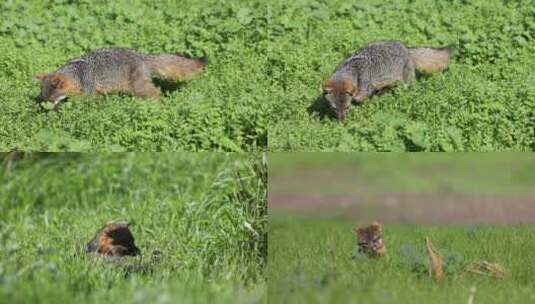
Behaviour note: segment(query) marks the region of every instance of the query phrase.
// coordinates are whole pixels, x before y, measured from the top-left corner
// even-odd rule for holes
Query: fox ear
[[[45,73],[39,73],[35,75],[35,79],[40,80],[38,81],[43,81],[45,77],[49,74]]]
[[[56,74],[54,74],[51,78],[51,84],[54,86],[58,88],[61,88],[65,82],[65,80],[63,76]]]

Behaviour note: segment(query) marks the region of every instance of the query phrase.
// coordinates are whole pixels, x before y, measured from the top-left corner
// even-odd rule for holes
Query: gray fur
[[[57,70],[57,72],[68,75],[73,76],[74,80],[79,84],[85,94],[95,94],[97,86],[120,86],[119,81],[130,78],[136,68],[141,73],[150,76],[150,71],[145,66],[144,55],[138,53],[133,50],[125,48],[103,48],[97,49],[79,58],[72,60],[64,66]]]
[[[335,73],[336,77],[339,74],[351,74],[355,87],[358,87],[360,91],[366,92],[373,91],[373,84],[381,82],[393,83],[397,81],[405,80],[407,66],[410,66],[411,60],[409,55],[409,51],[402,43],[395,41],[388,41],[373,43],[368,45],[342,63]]]
[[[344,119],[346,113],[349,109],[352,101],[362,102],[369,97],[387,87],[392,86],[400,82],[410,83],[414,79],[416,71],[419,66],[433,60],[442,64],[435,64],[435,66],[447,66],[447,62],[451,53],[448,49],[444,48],[437,49],[431,48],[417,48],[411,49],[407,47],[399,41],[384,41],[370,44],[364,47],[347,59],[343,61],[335,71],[331,78],[334,83],[334,89],[326,92],[325,97],[335,112],[338,119]],[[344,79],[351,79],[352,86],[354,90],[353,92],[342,91],[341,84]]]

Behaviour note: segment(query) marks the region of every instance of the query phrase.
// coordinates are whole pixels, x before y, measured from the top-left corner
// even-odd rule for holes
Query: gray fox
[[[51,102],[55,105],[70,95],[89,95],[124,92],[132,93],[138,96],[159,99],[159,91],[151,81],[151,76],[161,77],[177,81],[189,79],[203,70],[207,62],[207,57],[190,59],[176,54],[142,54],[128,48],[104,48],[95,50],[79,58],[72,60],[52,73],[40,73],[35,76],[41,83],[40,99]]]
[[[399,41],[386,41],[369,44],[347,59],[339,66],[331,77],[324,84],[324,95],[339,120],[343,120],[353,100],[361,103],[367,98],[385,88],[402,81],[408,84],[415,76],[416,71],[426,74],[430,74],[446,69],[453,51],[449,47],[437,48],[408,48]]]
[[[85,251],[88,253],[94,252],[106,256],[136,256],[140,254],[139,248],[135,245],[133,236],[129,229],[129,222],[121,221],[119,222],[112,222],[105,225],[85,247]]]

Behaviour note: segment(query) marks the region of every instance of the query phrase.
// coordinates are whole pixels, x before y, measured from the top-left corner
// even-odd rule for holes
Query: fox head
[[[335,114],[337,119],[344,120],[346,115],[350,108],[352,99],[353,99],[352,95],[354,91],[354,86],[351,77],[345,76],[340,77],[334,77],[326,81],[324,85],[324,98],[328,101],[330,106],[333,110]]]
[[[373,221],[370,226],[364,227],[354,228],[353,231],[354,235],[357,237],[358,241],[359,250],[372,256],[379,257],[385,255],[386,251],[385,244],[384,245],[382,226],[378,221]]]
[[[40,99],[46,101],[53,103],[53,106],[57,104],[62,100],[68,97],[68,95],[76,94],[80,93],[79,85],[76,85],[72,78],[66,75],[59,73],[40,73],[35,76],[41,83],[41,92],[39,96]]]
[[[96,252],[103,255],[112,256],[135,256],[140,254],[140,250],[135,245],[133,236],[129,229],[129,223],[125,221],[121,221],[119,222],[112,222],[105,225],[100,231],[86,246],[86,252]]]

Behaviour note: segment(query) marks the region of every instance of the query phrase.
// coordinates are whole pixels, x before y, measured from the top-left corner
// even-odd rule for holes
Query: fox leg
[[[151,98],[157,100],[159,100],[160,93],[158,89],[152,82],[146,71],[142,70],[137,70],[132,75],[131,87],[134,94],[140,97],[147,98]]]
[[[403,81],[406,83],[410,83],[415,77],[415,65],[414,61],[409,59],[403,68]]]
[[[359,85],[359,86],[358,90],[353,93],[352,96],[355,101],[359,103],[362,103],[373,94],[373,90],[370,86],[366,85]]]
[[[157,87],[149,80],[148,82],[145,82],[141,84],[137,84],[134,88],[134,94],[140,97],[147,98],[151,98],[159,101],[160,93]]]
[[[358,94],[353,94],[353,99],[359,103],[363,103],[365,100],[371,96],[371,92],[367,91],[360,91],[356,93]]]

